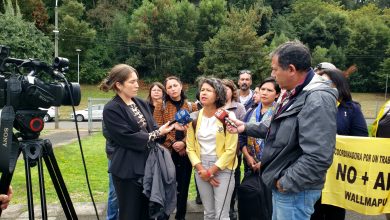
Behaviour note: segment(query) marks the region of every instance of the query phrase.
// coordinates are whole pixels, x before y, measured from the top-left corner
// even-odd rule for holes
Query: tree
[[[278,36],[282,34],[291,39],[293,39],[297,38],[297,34],[294,25],[292,25],[286,16],[282,15],[277,15],[272,21],[270,30],[275,33],[275,36]]]
[[[28,22],[23,20],[17,5],[16,9],[13,8],[11,0],[7,0],[5,4],[5,13],[0,15],[0,27],[3,29],[0,33],[0,41],[2,45],[8,45],[11,49],[11,56],[16,57],[21,59],[34,58],[47,62],[52,61],[53,53],[53,45],[48,37],[38,30],[32,22]]]
[[[93,45],[94,40],[96,35],[96,31],[86,22],[82,20],[85,10],[83,5],[74,0],[64,0],[62,5],[59,8],[59,20],[60,18],[59,27],[60,33],[59,52],[60,56],[67,57],[70,61],[74,60],[75,61],[77,60],[77,53],[74,51],[77,49],[81,49],[81,54]],[[77,62],[71,62],[70,63],[70,70],[77,70]],[[69,73],[70,79],[76,79],[76,71],[72,71]],[[82,60],[84,56],[80,56],[81,60]]]
[[[390,77],[390,44],[389,42],[386,52],[387,58],[382,61],[380,65],[380,68],[378,72],[378,85],[379,85],[381,89],[385,89],[386,84],[386,80],[390,80],[388,77]],[[390,83],[389,81],[387,86],[390,87],[389,84]]]
[[[329,47],[327,57],[329,57],[331,59],[331,63],[333,64],[338,68],[342,70],[343,70],[346,68],[345,61],[346,63],[346,58],[344,50],[342,47],[337,47],[334,43]]]
[[[235,77],[239,69],[249,69],[253,71],[254,77],[260,80],[269,75],[269,72],[263,72],[269,65],[265,57],[268,55],[268,51],[264,51],[265,39],[266,36],[258,37],[256,33],[258,22],[261,19],[253,8],[248,11],[242,10],[238,10],[233,8],[229,14],[225,25],[223,25],[216,35],[205,44],[205,57],[201,59],[200,63],[198,67],[203,73],[207,75],[212,74],[218,77]]]
[[[156,0],[152,2],[144,1],[141,7],[133,12],[129,28],[129,34],[130,56],[127,62],[138,68],[139,72],[143,75],[147,73],[153,78],[160,79],[165,76],[173,74],[182,78],[185,78],[193,73],[190,72],[194,56],[194,42],[197,34],[196,29],[196,22],[198,19],[198,15],[193,4],[191,4],[187,1],[176,2],[173,0]]]
[[[328,49],[327,48],[323,48],[319,46],[316,46],[312,53],[312,66],[316,66],[318,64],[322,62],[331,62],[331,59],[327,57],[328,51]]]
[[[352,32],[348,45],[346,49],[347,65],[353,64],[357,64],[358,71],[351,76],[350,81],[352,90],[365,92],[370,91],[376,91],[380,88],[379,84],[380,80],[377,75],[381,62],[385,59],[386,48],[382,45],[387,45],[390,40],[390,29],[382,16],[382,11],[373,5],[368,5],[350,13],[352,18],[353,17],[351,26]]]

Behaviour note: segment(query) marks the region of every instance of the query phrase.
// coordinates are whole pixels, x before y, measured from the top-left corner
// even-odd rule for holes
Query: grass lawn
[[[54,148],[54,153],[68,190],[71,196],[73,202],[90,201],[88,190],[87,186],[80,152],[78,142],[72,144]],[[84,139],[82,143],[90,181],[95,201],[105,201],[107,197],[108,182],[107,173],[107,162],[104,144],[105,140],[101,133],[95,133],[95,134]],[[26,199],[27,199],[25,178],[24,163],[24,159],[19,159],[13,176],[12,184],[14,191],[14,197],[12,201],[13,204],[26,204]],[[45,186],[48,203],[59,203],[59,201],[49,175],[44,165]],[[39,188],[37,170],[36,166],[32,168],[32,176],[34,196],[34,203],[39,205]]]
[[[58,163],[69,193],[73,202],[91,202],[86,182],[80,151],[78,146],[78,142],[72,144],[54,148],[54,153]],[[105,140],[101,132],[98,132],[82,140],[83,150],[86,162],[93,195],[96,202],[107,202],[108,185],[107,162],[104,144],[105,144]],[[19,159],[15,170],[13,179],[11,184],[14,190],[14,196],[11,204],[27,204],[27,198],[25,178],[24,163],[24,159]],[[45,190],[46,188],[47,203],[60,203],[48,172],[44,164]],[[32,168],[32,175],[34,198],[34,204],[40,204],[38,177],[37,172],[37,168],[36,166]],[[194,200],[196,195],[194,182],[192,177],[190,188],[189,199]]]

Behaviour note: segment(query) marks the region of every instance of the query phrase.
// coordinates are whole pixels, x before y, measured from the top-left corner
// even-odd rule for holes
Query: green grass
[[[78,146],[78,142],[64,146],[54,148],[54,153],[64,180],[73,202],[91,201],[89,195],[84,172],[80,151]],[[107,162],[105,150],[105,140],[101,133],[97,133],[84,139],[82,143],[90,181],[95,201],[106,201],[108,188]],[[13,204],[26,204],[26,187],[24,165],[24,160],[19,158],[13,177],[12,184],[14,191],[14,197],[12,201]],[[48,203],[59,203],[59,201],[45,165],[44,166],[45,186]],[[31,173],[33,183],[34,201],[35,204],[39,204],[39,186],[38,181],[37,166],[34,166]]]

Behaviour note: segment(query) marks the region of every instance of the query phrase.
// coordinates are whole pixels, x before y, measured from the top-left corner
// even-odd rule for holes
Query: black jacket
[[[114,148],[109,169],[112,174],[120,178],[126,179],[125,178],[137,179],[144,176],[145,164],[148,154],[147,145],[149,138],[149,132],[159,128],[158,127],[153,118],[150,108],[146,102],[138,98],[134,98],[132,99],[139,109],[145,118],[147,125],[146,130],[142,130],[138,124],[130,109],[118,95],[109,102],[105,106],[103,113],[103,118],[109,137]]]

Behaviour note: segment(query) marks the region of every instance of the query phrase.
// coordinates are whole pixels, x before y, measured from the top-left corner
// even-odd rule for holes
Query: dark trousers
[[[148,200],[146,196],[142,193],[143,187],[141,183],[134,179],[123,179],[119,178],[114,175],[112,175],[113,180],[117,196],[120,213],[119,211],[119,220],[148,220]]]
[[[325,204],[321,204],[321,198],[315,203],[314,208],[314,212],[311,217],[311,220],[344,220],[346,212],[345,209],[335,206]]]
[[[234,209],[235,203],[237,199],[237,190],[240,185],[241,175],[241,171],[240,169],[242,161],[242,154],[238,154],[240,155],[237,155],[237,160],[238,164],[235,170],[234,175],[235,181],[235,185],[231,200],[230,206],[230,210],[233,211]]]
[[[175,165],[176,170],[177,192],[177,201],[176,214],[175,218],[178,219],[185,219],[187,204],[188,195],[189,187],[192,171],[192,166],[190,161],[187,155],[185,156],[180,156],[177,152],[173,151],[172,154],[172,159]]]

